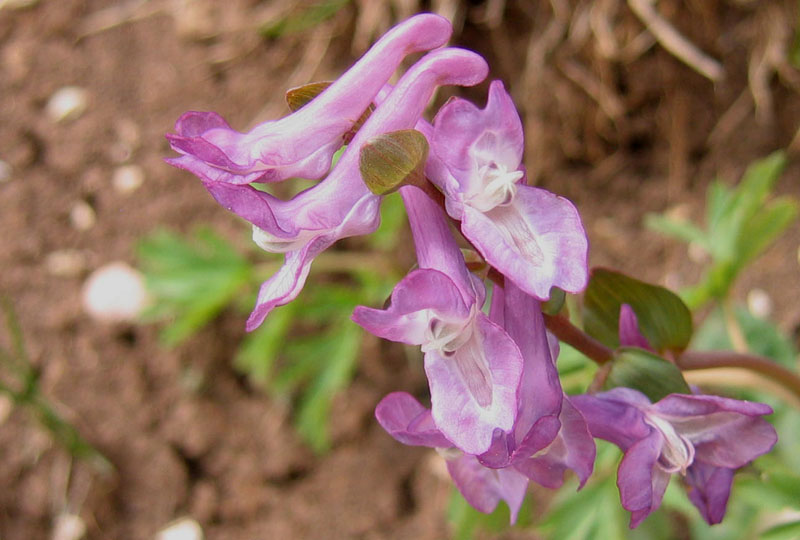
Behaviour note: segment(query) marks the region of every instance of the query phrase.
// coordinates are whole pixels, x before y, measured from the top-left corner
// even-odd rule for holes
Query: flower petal
[[[376,408],[375,415],[381,426],[394,438],[404,444],[414,446],[424,446],[436,448],[449,448],[453,445],[444,437],[434,424],[430,410],[425,408],[410,394],[402,392],[394,392],[383,398]]]
[[[649,435],[633,444],[626,452],[619,466],[617,484],[619,489],[622,506],[631,513],[630,527],[635,528],[652,512],[659,507],[669,481],[670,475],[656,465],[663,447],[663,438],[658,430],[653,429]]]
[[[777,435],[773,427],[761,417],[773,411],[768,405],[709,395],[693,395],[671,394],[654,405],[653,410],[673,425],[677,432],[690,440],[694,446],[697,459],[716,466],[737,469],[761,455],[770,451],[777,441]]]
[[[687,493],[690,500],[698,509],[705,520],[711,525],[720,523],[724,517],[732,485],[734,470],[729,468],[719,467],[697,461],[688,469],[684,479],[687,489]]]
[[[627,346],[638,347],[647,350],[653,350],[646,338],[640,333],[637,317],[632,307],[628,304],[622,304],[620,309],[619,322],[619,338],[620,346]]]
[[[354,124],[408,54],[432,49],[444,45],[453,29],[445,18],[431,14],[423,14],[411,18],[389,31],[347,72],[317,97],[298,111],[279,120],[262,124],[248,133],[236,132],[217,114],[192,112],[180,118],[175,127],[176,133],[167,136],[173,148],[186,158],[172,163],[198,174],[202,180],[243,184],[255,181],[272,182],[292,177],[320,178],[328,171],[332,154],[342,145],[342,137]]]
[[[525,496],[528,480],[525,476],[511,468],[501,469],[489,469],[480,464],[474,456],[468,455],[463,455],[455,459],[447,460],[447,468],[457,487],[466,500],[475,508],[484,513],[491,513],[496,507],[500,500],[506,501],[510,509],[511,523],[515,523],[522,503]]]
[[[488,262],[527,293],[539,299],[546,300],[553,285],[570,292],[580,292],[585,286],[588,279],[587,260],[588,242],[577,211],[570,201],[542,189],[526,186],[519,186],[517,193],[511,204],[497,207],[485,213],[464,204],[462,219],[462,232],[477,248]]]
[[[595,444],[582,415],[571,403],[565,395],[559,417],[561,429],[557,436],[546,450],[540,454],[525,460],[516,463],[515,467],[532,480],[546,487],[554,489],[559,487],[563,484],[564,474],[568,469],[574,471],[580,480],[579,490],[590,477],[593,470],[596,451]]]
[[[522,357],[513,340],[501,329],[480,312],[476,316],[474,329],[468,341],[448,357],[432,350],[425,355],[425,368],[430,387],[433,417],[436,424],[445,436],[458,448],[469,454],[482,454],[490,447],[495,429],[507,431],[512,428],[516,415],[517,396],[522,368]]]
[[[354,311],[352,319],[368,331],[382,338],[414,345],[419,345],[425,342],[427,332],[433,319],[457,322],[467,320],[469,316],[469,309],[465,304],[459,291],[451,279],[439,271],[428,269],[411,271],[393,290],[390,305],[385,311],[359,306]]]
[[[640,439],[647,437],[651,429],[644,421],[644,415],[636,404],[651,405],[646,397],[638,392],[627,388],[616,388],[610,391],[593,395],[576,395],[570,397],[571,402],[585,418],[590,432],[592,436],[606,440],[615,444],[625,451]]]
[[[486,108],[482,110],[470,102],[459,98],[452,99],[440,109],[434,120],[434,134],[431,142],[433,151],[461,181],[463,191],[467,191],[470,173],[476,166],[476,157],[485,156],[485,161],[494,161],[512,170],[517,169],[521,161],[524,145],[522,123],[511,98],[505,90],[502,81],[494,80],[490,85]]]

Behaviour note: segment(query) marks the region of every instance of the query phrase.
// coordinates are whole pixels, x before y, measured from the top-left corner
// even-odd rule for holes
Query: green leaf
[[[793,369],[798,352],[789,338],[783,334],[777,326],[770,321],[756,317],[744,308],[735,308],[734,314],[751,352],[771,359]],[[729,338],[722,312],[719,308],[712,311],[699,327],[692,342],[692,348],[698,350],[721,350],[732,349],[732,344]]]
[[[162,338],[167,345],[175,345],[193,334],[227,306],[250,280],[253,270],[248,261],[228,245],[226,241],[211,231],[205,228],[196,230],[190,238],[185,239],[176,234],[165,231],[156,232],[140,241],[137,248],[140,265],[145,277],[145,283],[154,300],[154,305],[150,312],[150,317],[175,319],[162,331]]]
[[[299,433],[305,438],[316,452],[322,452],[330,448],[330,438],[328,426],[331,407],[335,395],[347,386],[351,380],[357,363],[358,353],[362,339],[362,330],[348,319],[333,327],[331,334],[337,338],[333,341],[333,347],[316,357],[321,369],[310,387],[304,393],[298,405],[295,422]]]
[[[624,387],[632,388],[641,391],[653,402],[658,401],[669,394],[674,393],[691,394],[690,389],[678,367],[664,359],[649,352],[636,348],[621,348],[616,352],[606,381],[605,388]]]
[[[738,242],[738,266],[742,267],[753,260],[775,241],[780,234],[795,220],[798,214],[798,204],[787,196],[773,200],[771,204],[754,215],[747,221]]]
[[[687,221],[673,219],[660,214],[649,214],[645,216],[645,225],[649,228],[653,230],[689,243],[693,242],[701,245],[709,251],[708,243],[705,232],[693,224]]]
[[[424,166],[427,159],[429,148],[427,140],[423,134],[413,129],[408,129],[382,134],[369,140],[360,150],[360,158],[359,169],[363,179],[369,189],[377,195],[384,195],[393,192],[403,185],[420,181],[424,181]]]
[[[265,387],[272,374],[272,369],[291,331],[299,303],[293,302],[273,310],[259,328],[247,335],[241,344],[234,357],[234,366],[250,378],[258,386]]]
[[[795,540],[800,537],[800,520],[798,520],[774,526],[762,532],[760,536],[760,540]]]
[[[557,315],[561,310],[564,305],[566,299],[566,295],[565,291],[557,287],[552,287],[550,291],[550,298],[545,302],[543,302],[541,308],[543,312],[549,315]]]
[[[692,334],[692,319],[689,310],[677,295],[662,287],[649,284],[607,269],[597,268],[592,270],[590,281],[584,296],[584,329],[592,336],[611,347],[619,346],[618,329],[621,304],[629,304],[636,314],[641,332],[655,350],[683,350],[688,344]]]
[[[501,502],[493,512],[486,514],[475,509],[466,501],[458,490],[453,487],[447,509],[447,515],[451,528],[451,539],[456,540],[469,540],[482,532],[489,532],[500,533],[510,528],[510,512],[507,504]],[[514,528],[521,528],[531,522],[530,502],[527,497],[523,500]]]
[[[275,20],[268,21],[260,26],[259,33],[263,36],[269,38],[278,38],[287,35],[295,34],[314,27],[328,19],[334,16],[337,12],[348,4],[350,0],[322,0],[302,9],[296,9]]]

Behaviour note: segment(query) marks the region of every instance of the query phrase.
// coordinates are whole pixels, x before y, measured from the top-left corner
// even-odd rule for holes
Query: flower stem
[[[553,315],[543,314],[547,329],[562,341],[570,345],[588,357],[599,365],[603,365],[612,359],[613,355],[613,351],[603,344],[590,336],[570,322],[567,318],[560,315]]]

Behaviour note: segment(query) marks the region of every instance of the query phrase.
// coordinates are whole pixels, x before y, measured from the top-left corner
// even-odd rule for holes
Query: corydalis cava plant
[[[315,257],[341,238],[372,233],[378,226],[381,195],[395,190],[395,179],[374,178],[381,167],[364,171],[365,155],[380,147],[379,140],[393,140],[401,171],[416,171],[399,190],[407,208],[419,266],[397,284],[385,309],[358,306],[352,318],[377,336],[421,347],[431,398],[430,410],[407,393],[393,392],[378,404],[375,417],[388,433],[405,444],[434,447],[445,457],[449,472],[464,497],[478,510],[489,512],[503,499],[515,520],[530,480],[550,488],[561,486],[565,473],[572,471],[583,485],[592,473],[595,456],[594,437],[611,440],[626,452],[618,473],[621,498],[634,527],[659,505],[668,476],[679,473],[689,489],[689,496],[709,523],[717,523],[724,513],[733,471],[771,448],[776,436],[762,417],[771,411],[763,405],[709,396],[673,394],[653,404],[635,389],[619,388],[606,393],[565,396],[556,367],[559,342],[546,332],[540,301],[548,299],[554,287],[576,294],[586,286],[588,241],[576,208],[566,199],[527,184],[522,158],[524,142],[521,120],[501,81],[491,82],[484,110],[461,98],[451,99],[429,123],[422,115],[438,85],[478,85],[489,72],[485,61],[473,52],[448,47],[430,52],[411,66],[393,87],[387,82],[406,55],[442,47],[451,34],[450,24],[438,15],[416,15],[388,32],[345,74],[332,84],[313,86],[321,92],[298,111],[245,133],[236,132],[216,113],[189,112],[180,118],[168,140],[180,155],[168,162],[196,174],[219,204],[253,224],[253,240],[266,251],[285,254],[284,265],[261,288],[247,327],[256,328],[274,307],[288,303],[301,292]],[[254,182],[277,182],[296,176],[322,181],[286,201],[251,186]],[[486,262],[492,285],[469,271],[447,218]],[[630,306],[623,305],[620,321],[620,343],[649,349]],[[397,133],[413,129],[416,152],[405,155]],[[349,142],[336,166],[330,167],[333,153]],[[488,285],[492,287],[491,306],[485,306]],[[605,351],[602,362],[613,359],[613,351]],[[391,189],[373,190],[373,181]]]

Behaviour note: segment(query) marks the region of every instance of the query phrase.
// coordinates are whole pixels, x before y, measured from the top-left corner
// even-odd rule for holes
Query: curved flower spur
[[[275,182],[294,177],[319,179],[328,172],[333,154],[342,146],[344,136],[355,124],[407,55],[440,47],[446,43],[452,32],[452,27],[445,18],[432,14],[421,14],[407,20],[386,33],[359,61],[308,105],[281,119],[260,124],[248,133],[235,132],[218,113],[189,111],[180,117],[175,126],[176,133],[166,135],[171,147],[183,156],[166,160],[172,165],[190,171],[206,182],[223,182],[231,184],[246,184],[254,182]]]
[[[483,80],[489,69],[482,57],[464,49],[446,48],[430,53],[418,61],[405,73],[396,86],[370,116],[345,150],[336,166],[324,180],[287,201],[282,200],[249,186],[228,184],[221,182],[204,182],[206,187],[219,203],[254,225],[254,242],[267,251],[285,254],[285,261],[280,270],[261,286],[255,308],[247,322],[248,331],[256,328],[274,307],[288,303],[295,298],[304,285],[314,257],[341,238],[371,233],[378,227],[380,197],[373,194],[364,184],[359,167],[360,148],[370,139],[383,133],[412,128],[420,118],[436,87],[442,85],[472,86]]]

